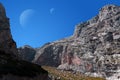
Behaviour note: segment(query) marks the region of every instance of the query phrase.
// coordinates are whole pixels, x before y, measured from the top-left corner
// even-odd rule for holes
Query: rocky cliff
[[[38,64],[43,65],[53,66],[58,67],[58,69],[68,70],[81,72],[81,73],[92,76],[106,77],[108,80],[112,79],[115,80],[120,79],[120,7],[115,5],[107,5],[100,9],[99,14],[90,20],[87,21],[79,24],[77,25],[76,26],[74,33],[72,36],[67,38],[50,43],[46,44],[38,50],[33,61]]]
[[[0,2],[0,80],[48,80],[48,72],[41,68],[41,66],[28,62],[24,61],[19,59],[17,55],[18,55],[15,41],[13,40],[10,30],[9,18],[6,17],[5,9],[4,8],[2,4]]]
[[[10,29],[9,18],[6,17],[6,14],[5,9],[1,3],[0,4],[0,50],[4,50],[6,52],[11,52],[15,54],[16,56],[17,51],[16,44],[14,40],[13,41]]]

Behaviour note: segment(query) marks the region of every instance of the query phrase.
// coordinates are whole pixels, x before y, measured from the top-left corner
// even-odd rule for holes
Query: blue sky
[[[90,19],[96,15],[98,14],[100,8],[105,5],[108,4],[113,4],[120,5],[120,0],[0,0],[0,2],[4,5],[6,9],[7,15],[10,19],[10,22],[12,35],[17,44],[17,48],[18,47],[25,45],[29,45],[33,47],[39,47],[48,42],[50,42],[64,38],[72,35],[74,31],[75,25],[79,23],[83,22]],[[31,11],[26,13],[22,18],[22,23],[23,21],[25,25],[24,26],[20,24],[20,17],[23,12],[27,10],[31,10]],[[25,18],[27,19],[24,19]]]

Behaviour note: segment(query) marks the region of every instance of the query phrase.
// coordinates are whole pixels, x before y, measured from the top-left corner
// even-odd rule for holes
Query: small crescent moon
[[[19,19],[20,22],[21,27],[22,26],[26,26],[29,21],[29,20],[35,12],[33,9],[27,9],[23,11],[20,16],[20,21]]]
[[[53,13],[55,10],[55,8],[51,8],[50,10],[50,14],[54,14]]]

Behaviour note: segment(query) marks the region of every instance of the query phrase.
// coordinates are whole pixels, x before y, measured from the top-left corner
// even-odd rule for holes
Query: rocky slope
[[[78,24],[75,29],[74,34],[70,37],[60,40],[50,43],[46,44],[38,50],[33,61],[38,64],[42,65],[53,66],[58,67],[58,69],[71,70],[80,72],[87,75],[94,76],[105,77],[109,80],[113,79],[114,80],[120,79],[120,7],[115,5],[108,5],[106,6],[102,7],[98,15],[91,19],[91,20]]]
[[[96,77],[92,77],[84,75],[85,74],[80,74],[79,72],[75,72],[62,70],[59,70],[54,67],[47,66],[43,66],[41,67],[48,71],[49,77],[53,80],[107,80],[104,78]]]
[[[6,17],[5,9],[4,8],[2,4],[0,2],[0,80],[48,80],[48,72],[45,70],[41,68],[41,66],[31,63],[21,60],[18,57],[18,55],[15,41],[12,38],[12,36],[10,30],[9,18]]]

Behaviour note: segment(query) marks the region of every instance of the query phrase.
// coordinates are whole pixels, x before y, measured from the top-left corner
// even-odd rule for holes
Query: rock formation
[[[28,45],[25,45],[25,46],[18,48],[18,51],[19,55],[22,59],[23,60],[27,61],[32,62],[32,60],[33,60],[36,53],[36,49],[35,49]]]
[[[6,14],[5,9],[1,3],[0,4],[0,50],[4,50],[6,52],[11,52],[15,54],[16,56],[17,51],[16,44],[14,40],[13,41],[10,29],[9,18],[6,17]]]
[[[120,78],[120,42],[120,7],[115,5],[108,5],[101,8],[101,9],[98,15],[91,19],[91,20],[78,24],[75,29],[74,34],[70,37],[60,40],[50,43],[46,44],[38,50],[33,61],[38,64],[43,65],[53,66],[58,67],[58,69],[68,70],[77,71],[87,75],[94,76],[105,77],[109,80],[111,80],[108,78],[115,78],[112,80],[118,80],[116,79]]]
[[[13,41],[11,33],[10,31],[9,18],[6,17],[5,9],[4,8],[2,4],[0,2],[0,80],[48,80],[48,72],[41,68],[41,66],[28,62],[24,61],[19,59],[17,55],[18,55],[17,50],[16,44],[14,40]]]

